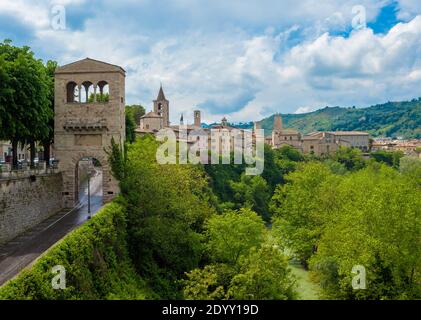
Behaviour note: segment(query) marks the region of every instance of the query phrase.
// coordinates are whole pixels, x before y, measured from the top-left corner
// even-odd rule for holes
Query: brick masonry
[[[36,176],[36,180],[32,181],[30,177],[0,180],[0,244],[8,241],[12,239],[56,213],[62,208],[62,189],[63,185],[62,176],[59,172],[55,174],[43,175]]]

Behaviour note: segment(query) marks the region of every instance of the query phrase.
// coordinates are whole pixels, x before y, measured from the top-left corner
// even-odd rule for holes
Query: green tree
[[[44,160],[49,164],[51,149],[51,145],[54,139],[54,103],[55,89],[54,85],[55,71],[58,65],[59,64],[55,61],[48,60],[46,66],[46,72],[48,77],[48,81],[49,89],[48,95],[50,111],[51,116],[49,122],[48,126],[48,130],[46,131],[44,136],[40,139],[43,146]]]
[[[400,159],[400,162],[399,169],[401,173],[416,184],[421,187],[421,160],[420,158],[412,157],[404,157]]]
[[[295,281],[288,266],[288,260],[284,254],[275,246],[268,244],[258,248],[252,248],[250,254],[245,260],[241,267],[241,272],[234,276],[227,294],[230,299],[241,300],[291,300],[297,298],[295,290]]]
[[[248,253],[251,248],[260,246],[264,240],[265,232],[265,227],[262,218],[250,209],[241,209],[236,211],[228,210],[221,215],[213,215],[206,223],[206,236],[208,240],[207,245],[209,254],[212,260],[216,262],[227,263],[233,265],[237,264],[240,258]]]
[[[124,166],[124,174],[120,181],[120,188],[127,204],[128,241],[132,258],[139,274],[148,279],[150,284],[162,298],[174,298],[181,297],[177,281],[186,272],[198,267],[204,249],[201,244],[204,221],[215,213],[212,203],[212,194],[205,175],[201,167],[189,165],[161,165],[156,162],[156,152],[160,144],[151,136],[146,136],[138,139],[132,144],[127,146],[127,156]],[[117,164],[120,163],[121,156],[117,156]],[[117,172],[121,166],[117,165]],[[119,176],[115,171],[114,175]]]
[[[133,120],[136,126],[138,126],[140,122],[140,118],[145,114],[145,108],[141,105],[127,105],[126,108],[126,112],[131,114]]]
[[[355,171],[361,169],[365,166],[365,162],[362,156],[362,152],[358,149],[354,148],[350,148],[340,147],[340,149],[333,155],[333,159],[338,162],[344,165],[347,169],[348,170]]]
[[[137,127],[133,119],[131,114],[126,111],[125,118],[126,136],[126,140],[128,143],[132,143],[135,141],[136,137],[135,129],[137,128]]]
[[[272,194],[277,184],[279,184],[282,180],[282,173],[276,161],[276,154],[272,147],[266,144],[264,146],[264,169],[261,176],[264,178],[268,185]]]
[[[109,102],[109,93],[97,93],[96,96],[96,102],[101,103]],[[95,100],[95,94],[93,93],[91,93],[88,99],[89,104],[90,103],[93,103]]]
[[[310,261],[310,265],[319,278],[326,296],[331,298],[346,299],[420,299],[421,291],[419,286],[421,266],[421,192],[418,188],[414,188],[414,184],[394,169],[377,164],[347,176],[343,176],[340,183],[333,188],[326,185],[324,192],[335,192],[335,197],[331,199],[331,211],[325,217],[325,227],[318,243],[317,251]],[[357,265],[361,265],[365,267],[367,277],[366,290],[354,290],[351,285],[353,276],[352,268]]]
[[[377,161],[377,162],[384,163],[390,166],[395,168],[399,168],[399,163],[400,159],[404,156],[403,152],[399,151],[394,152],[390,152],[381,150],[374,152],[371,153],[371,157]]]
[[[40,60],[36,60],[28,47],[19,48],[12,45],[11,41],[7,40],[0,44],[0,57],[5,68],[4,70],[8,73],[7,80],[3,86],[8,85],[2,89],[2,96],[0,100],[3,106],[2,120],[1,121],[2,125],[1,134],[3,138],[11,140],[13,151],[13,164],[16,168],[17,162],[17,149],[18,143],[29,143],[31,151],[31,166],[35,156],[35,142],[48,135],[49,127],[49,123],[52,116],[49,97],[49,80],[44,66]]]
[[[211,265],[207,265],[202,269],[198,268],[186,273],[186,279],[182,280],[183,288],[183,295],[185,299],[192,300],[221,300],[226,299],[227,292],[229,288],[232,278],[236,275],[235,270],[232,266],[225,264],[215,264]]]
[[[230,186],[233,191],[233,198],[232,200],[236,208],[239,209],[245,207],[249,208],[261,215],[265,220],[269,220],[269,215],[268,206],[271,195],[268,185],[265,180],[260,176],[249,176],[243,173],[239,182],[230,181]]]
[[[145,110],[143,106],[139,105],[129,105],[131,106],[126,106],[125,110],[126,132],[126,141],[130,143],[134,143],[136,136],[135,129],[139,126],[140,120],[141,117],[145,114]]]
[[[282,244],[293,251],[294,255],[298,258],[305,267],[307,267],[307,261],[316,250],[317,246],[317,242],[321,234],[323,225],[323,215],[329,211],[329,203],[325,204],[319,199],[323,198],[327,203],[330,199],[330,195],[322,193],[321,188],[326,183],[333,183],[334,176],[326,166],[318,162],[308,162],[300,165],[298,170],[286,176],[287,184],[278,186],[272,198],[270,207],[273,214],[273,231],[279,238]]]

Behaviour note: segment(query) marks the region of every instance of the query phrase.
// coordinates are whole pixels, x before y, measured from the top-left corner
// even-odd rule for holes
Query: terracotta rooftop
[[[152,111],[150,112],[149,112],[140,118],[161,118],[161,116],[156,113]]]

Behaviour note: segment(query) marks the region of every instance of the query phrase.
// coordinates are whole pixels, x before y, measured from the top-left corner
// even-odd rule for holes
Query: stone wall
[[[35,180],[30,177],[2,179],[0,179],[0,244],[10,240],[49,217],[61,209],[62,205],[62,189],[63,183],[61,174],[50,174],[48,175],[41,175],[35,176]]]

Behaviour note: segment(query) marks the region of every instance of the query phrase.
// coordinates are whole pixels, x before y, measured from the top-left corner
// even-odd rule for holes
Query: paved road
[[[55,243],[76,227],[84,223],[88,218],[87,191],[86,183],[81,189],[79,197],[80,201],[78,205],[72,210],[63,210],[46,220],[27,232],[4,245],[0,247],[0,286],[8,280],[12,278],[16,275],[24,268],[30,264],[38,257]],[[91,214],[95,213],[102,207],[102,172],[97,169],[95,175],[91,180]]]

